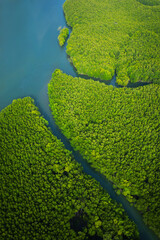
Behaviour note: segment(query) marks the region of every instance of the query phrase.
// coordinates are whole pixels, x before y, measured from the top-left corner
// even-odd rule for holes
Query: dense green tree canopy
[[[60,28],[60,33],[58,37],[60,47],[61,46],[63,46],[64,45],[67,38],[69,34],[69,29],[65,27],[61,29]]]
[[[135,205],[142,215],[145,222],[148,226],[154,230],[156,234],[160,236],[160,176],[160,138],[159,140],[160,132],[159,120],[160,110],[160,86],[156,84],[152,84],[142,87],[132,89],[130,88],[116,88],[91,80],[87,80],[80,78],[74,78],[63,73],[57,69],[53,74],[52,78],[49,84],[49,96],[50,104],[55,120],[67,138],[69,138],[72,146],[82,154],[94,168],[106,176],[109,180],[113,182],[118,193],[122,193],[129,201]]]
[[[92,0],[88,1],[84,0],[67,0],[64,5],[64,11],[67,22],[73,29],[67,45],[67,52],[78,72],[78,73],[107,80],[111,79],[116,71],[118,84],[126,86],[129,81],[134,82],[140,81],[147,82],[159,82],[160,76],[160,5],[156,5],[156,1],[158,4],[160,0],[140,0],[145,3],[143,4],[135,0],[121,0]],[[151,6],[143,5],[147,2],[157,6]]]
[[[106,239],[138,239],[138,234],[134,223],[130,221],[128,217],[121,206],[112,200],[107,193],[105,193],[97,182],[89,176],[84,173],[78,163],[74,160],[69,151],[65,149],[62,143],[54,136],[46,126],[47,122],[40,114],[32,99],[28,97],[22,99],[14,100],[12,104],[0,112],[0,182],[1,186],[0,193],[1,197],[0,212],[0,239],[6,240],[10,239],[29,240],[36,239],[59,240],[92,239],[92,235],[100,239],[104,236],[110,237]]]

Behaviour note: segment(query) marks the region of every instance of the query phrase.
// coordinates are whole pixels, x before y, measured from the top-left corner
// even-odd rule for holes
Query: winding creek
[[[111,183],[100,174],[93,170],[79,154],[80,153],[74,151],[69,142],[64,136],[56,124],[50,112],[47,91],[47,85],[55,68],[59,68],[64,72],[73,76],[78,76],[73,67],[70,63],[65,52],[65,47],[59,47],[57,39],[58,35],[58,27],[67,25],[63,14],[62,7],[64,0],[18,0],[14,1],[10,0],[0,0],[0,31],[1,33],[0,44],[0,110],[1,110],[12,102],[13,99],[29,96],[35,99],[35,102],[41,113],[48,121],[53,134],[62,141],[67,149],[73,152],[75,159],[82,165],[85,172],[95,178],[110,195],[112,198],[121,203],[131,219],[137,224],[140,234],[141,239],[146,240],[159,240],[144,224],[140,215],[135,208],[130,205],[123,196],[116,195]],[[115,85],[115,75],[110,84]]]

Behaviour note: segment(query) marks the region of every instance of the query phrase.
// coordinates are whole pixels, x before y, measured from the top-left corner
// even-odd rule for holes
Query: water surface
[[[57,29],[60,26],[65,26],[65,21],[62,9],[63,0],[15,0],[17,1],[9,0],[0,0],[0,76],[0,110],[2,109],[12,102],[13,99],[28,96],[32,96],[44,110],[48,103],[47,92],[47,85],[51,77],[52,72],[57,68],[61,68],[64,72],[76,77],[75,71],[67,59],[64,49],[59,47],[57,39],[59,33]]]

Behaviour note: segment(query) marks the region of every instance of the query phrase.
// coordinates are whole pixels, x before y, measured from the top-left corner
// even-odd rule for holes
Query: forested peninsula
[[[116,72],[117,76],[117,84],[125,86],[130,82],[134,83],[138,81],[159,83],[160,73],[160,4],[160,0],[129,0],[121,0],[123,1],[116,0],[112,1],[108,0],[89,0],[91,1],[81,0],[77,1],[73,0],[67,0],[64,4],[64,11],[67,22],[72,28],[72,32],[68,41],[67,49],[67,53],[73,63],[79,74],[81,74],[106,80],[110,80]]]
[[[13,103],[0,112],[0,178],[1,186],[0,225],[0,233],[1,239],[56,239],[67,239],[101,239],[105,236],[109,239],[139,239],[138,232],[134,223],[130,220],[121,206],[110,198],[109,196],[96,181],[84,173],[80,165],[74,160],[69,151],[65,149],[61,141],[56,138],[47,127],[47,122],[40,114],[31,97],[14,100]]]
[[[160,237],[160,179],[159,175],[160,167],[160,155],[159,151],[160,145],[159,137],[160,131],[159,123],[160,103],[160,85],[154,84],[132,89],[130,88],[115,88],[112,86],[108,86],[103,83],[87,80],[80,78],[74,78],[63,73],[57,69],[53,74],[52,78],[49,84],[49,99],[54,118],[64,134],[70,141],[72,146],[82,154],[94,168],[106,176],[114,185],[118,193],[122,193],[140,212],[143,217],[145,223]]]

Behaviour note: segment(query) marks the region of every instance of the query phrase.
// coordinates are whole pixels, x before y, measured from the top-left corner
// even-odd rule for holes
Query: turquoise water
[[[47,89],[47,85],[55,68],[60,68],[65,72],[74,76],[77,76],[73,68],[70,64],[65,53],[64,48],[60,48],[57,41],[58,33],[58,27],[66,25],[62,9],[63,0],[15,0],[17,1],[9,0],[0,0],[0,76],[0,110],[12,102],[13,99],[30,95],[40,104],[42,104],[44,109],[46,103]]]
[[[64,72],[73,76],[77,76],[76,72],[68,60],[65,51],[65,45],[63,48],[59,47],[57,39],[58,35],[58,27],[67,25],[63,14],[62,7],[64,0],[11,0],[0,0],[0,110],[2,109],[11,103],[13,99],[29,96],[35,99],[35,103],[39,108],[41,113],[48,121],[53,133],[64,143],[66,148],[73,151],[75,159],[82,164],[85,172],[95,178],[111,196],[115,200],[122,203],[129,216],[133,219],[139,228],[141,239],[148,240],[157,239],[152,232],[150,232],[144,224],[138,212],[121,196],[117,196],[114,191],[111,184],[101,175],[95,172],[79,154],[72,149],[68,140],[63,135],[55,123],[50,112],[47,91],[47,85],[51,77],[52,73],[56,68],[60,68]],[[110,83],[115,84],[115,76]]]

